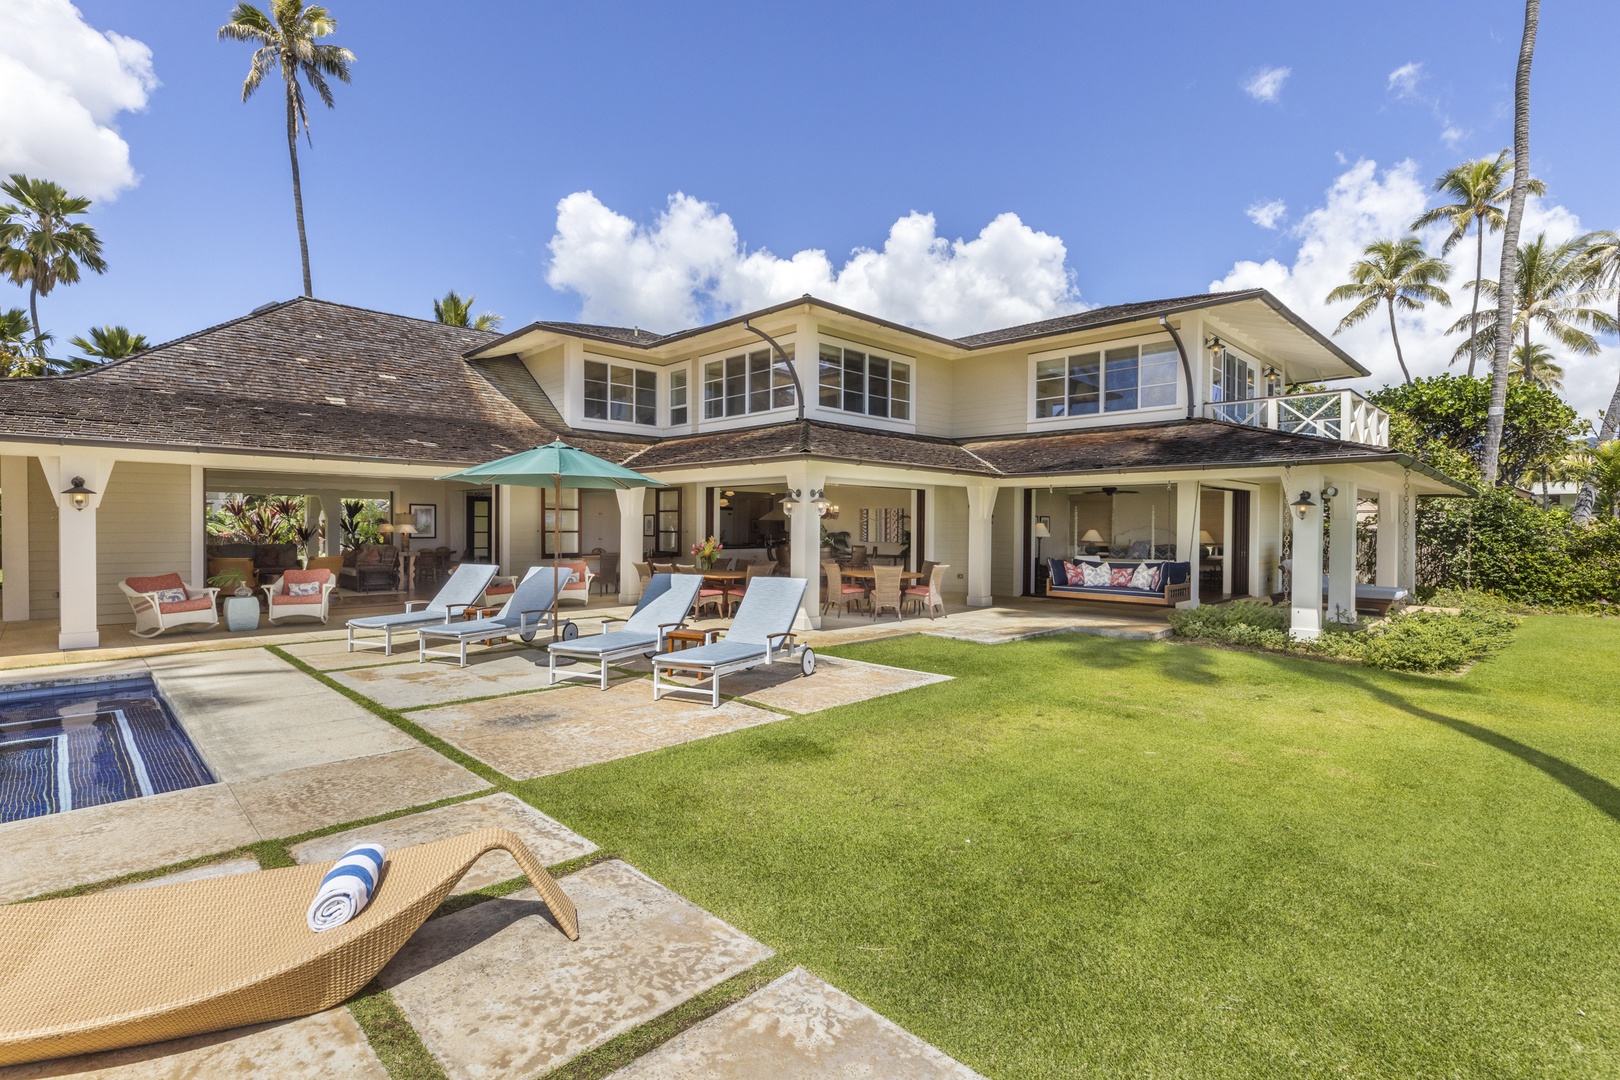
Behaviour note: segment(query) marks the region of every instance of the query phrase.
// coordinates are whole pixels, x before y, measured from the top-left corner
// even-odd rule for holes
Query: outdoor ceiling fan
[[[1098,489],[1103,495],[1110,497],[1121,493],[1128,494],[1136,494],[1140,492],[1134,489],[1125,489],[1113,486],[1104,486]]]

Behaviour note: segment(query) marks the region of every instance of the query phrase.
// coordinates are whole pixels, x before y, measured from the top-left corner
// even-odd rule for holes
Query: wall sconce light
[[[826,498],[824,489],[816,489],[811,492],[810,504],[816,509],[818,517],[825,517],[832,507],[831,501]]]
[[[1325,500],[1337,497],[1339,492],[1336,486],[1329,484],[1322,488],[1321,497]]]
[[[97,494],[93,490],[86,488],[82,476],[74,476],[72,480],[72,485],[61,493],[70,496],[74,509],[81,511],[87,508],[90,496]]]
[[[1298,499],[1291,504],[1300,520],[1304,520],[1310,511],[1317,505],[1313,500],[1309,491],[1302,491]]]
[[[1206,348],[1213,354],[1219,354],[1225,347],[1225,345],[1218,336],[1211,335],[1206,343]]]
[[[791,516],[799,506],[801,502],[799,489],[790,489],[782,501],[782,508],[785,514]]]

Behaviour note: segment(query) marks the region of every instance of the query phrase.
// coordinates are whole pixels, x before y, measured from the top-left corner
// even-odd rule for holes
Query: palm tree
[[[1620,499],[1620,440],[1609,440],[1592,447],[1586,454],[1585,483],[1592,485],[1595,491],[1595,502],[1597,511],[1605,516],[1615,516]]]
[[[42,331],[37,310],[37,298],[48,295],[59,284],[72,284],[81,279],[81,265],[100,275],[108,268],[101,255],[101,242],[92,226],[72,219],[89,211],[90,199],[70,196],[62,187],[48,180],[33,180],[22,174],[11,174],[8,182],[0,185],[0,192],[13,202],[0,208],[0,272],[16,284],[29,288],[29,308],[35,356],[43,361],[46,336]]]
[[[1395,315],[1397,306],[1406,311],[1420,311],[1431,301],[1449,307],[1450,297],[1440,286],[1451,274],[1450,264],[1427,254],[1416,236],[1408,236],[1398,240],[1377,240],[1364,249],[1365,257],[1350,266],[1351,281],[1332,290],[1326,298],[1326,302],[1359,301],[1340,322],[1335,333],[1356,325],[1375,313],[1381,303],[1387,307],[1392,339],[1404,381],[1412,382],[1399,342]]]
[[[476,300],[476,296],[471,294],[464,299],[452,288],[442,300],[437,299],[433,301],[434,318],[438,322],[449,325],[491,331],[497,330],[503,321],[503,317],[491,312],[486,312],[475,317],[471,316],[471,309]]]
[[[1464,239],[1472,226],[1476,232],[1476,276],[1469,333],[1470,346],[1467,376],[1474,377],[1478,352],[1473,343],[1477,340],[1480,291],[1477,284],[1483,277],[1483,250],[1486,233],[1499,231],[1504,223],[1501,205],[1510,198],[1509,182],[1514,166],[1509,150],[1504,149],[1495,159],[1484,158],[1463,163],[1450,169],[1435,181],[1434,190],[1453,197],[1453,203],[1428,210],[1409,226],[1415,231],[1444,221],[1451,227],[1442,248],[1442,256]],[[1531,178],[1526,190],[1544,196],[1546,189],[1542,181]]]
[[[242,90],[242,100],[247,101],[273,69],[278,68],[285,84],[287,136],[305,296],[313,295],[296,144],[300,124],[311,146],[307,109],[301,80],[307,80],[329,109],[335,106],[328,78],[350,83],[349,65],[356,59],[348,49],[316,41],[336,31],[337,22],[323,6],[302,4],[297,0],[272,0],[270,15],[249,3],[238,3],[231,13],[230,21],[219,29],[218,38],[257,44]]]
[[[70,338],[70,344],[85,354],[73,360],[67,370],[84,370],[108,361],[125,358],[150,348],[150,344],[144,335],[131,333],[125,326],[108,326],[90,328],[89,339],[77,336]]]
[[[0,311],[0,378],[22,377],[41,374],[46,362],[29,349],[29,340],[32,328],[27,310],[20,308]],[[42,339],[49,341],[51,335],[45,334]]]
[[[1511,335],[1519,337],[1516,353],[1530,349],[1532,325],[1537,326],[1557,343],[1580,355],[1591,355],[1600,351],[1596,337],[1584,327],[1612,330],[1615,318],[1590,305],[1596,294],[1590,288],[1591,275],[1586,246],[1581,238],[1552,246],[1543,233],[1519,248],[1514,270],[1517,294],[1512,303]],[[1496,315],[1488,311],[1476,334],[1457,348],[1452,359],[1458,359],[1476,345],[1481,347],[1496,337]],[[1493,300],[1497,300],[1497,283],[1487,280],[1468,283]],[[1456,321],[1447,333],[1467,332],[1470,324],[1466,318]]]
[[[1530,99],[1530,79],[1539,20],[1539,0],[1526,0],[1525,19],[1516,71],[1513,157],[1515,165],[1508,211],[1503,229],[1503,251],[1499,276],[1498,314],[1492,358],[1491,390],[1481,465],[1486,482],[1494,485],[1498,479],[1500,453],[1505,420],[1512,328],[1511,322],[1513,301],[1516,295],[1516,257],[1525,201],[1529,188],[1531,164],[1529,145]]]
[[[1589,286],[1597,295],[1608,294],[1615,298],[1617,321],[1620,325],[1620,236],[1612,231],[1596,231],[1581,239],[1584,246],[1584,265]],[[1603,414],[1597,439],[1600,444],[1613,440],[1620,431],[1620,379],[1608,407]],[[1597,491],[1594,484],[1588,480],[1583,483],[1573,511],[1574,520],[1581,525],[1591,521]]]
[[[1515,346],[1510,371],[1510,379],[1525,381],[1559,393],[1563,390],[1563,368],[1554,362],[1551,349],[1539,342]]]

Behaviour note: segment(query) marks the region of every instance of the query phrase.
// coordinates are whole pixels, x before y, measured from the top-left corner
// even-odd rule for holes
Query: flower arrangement
[[[714,536],[710,535],[705,541],[692,545],[691,552],[696,558],[700,569],[705,570],[712,569],[719,556],[724,549],[724,545]]]

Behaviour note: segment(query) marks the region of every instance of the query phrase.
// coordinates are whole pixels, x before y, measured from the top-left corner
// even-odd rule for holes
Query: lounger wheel
[[[580,635],[579,626],[571,621],[565,621],[561,628],[561,637],[564,641],[577,639]]]
[[[801,654],[801,670],[804,676],[809,676],[814,673],[816,665],[816,658],[813,649],[806,647]]]

